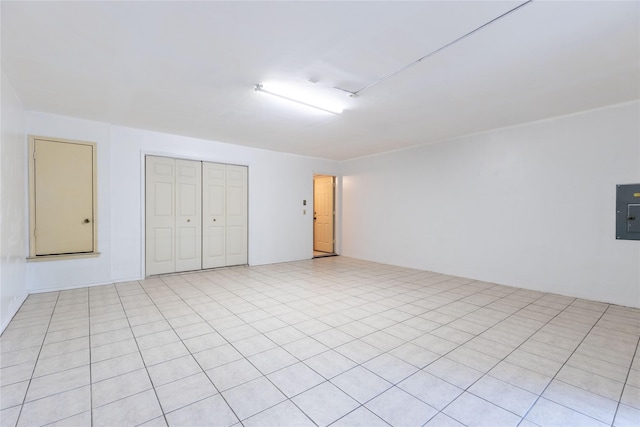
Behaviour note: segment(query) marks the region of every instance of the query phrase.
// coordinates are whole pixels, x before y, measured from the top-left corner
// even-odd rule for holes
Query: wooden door
[[[334,252],[334,178],[330,176],[316,176],[314,179],[314,250],[317,251],[330,253]]]

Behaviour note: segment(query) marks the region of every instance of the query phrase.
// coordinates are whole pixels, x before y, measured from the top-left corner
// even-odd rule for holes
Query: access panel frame
[[[621,240],[640,240],[640,184],[621,184],[616,186],[616,239]]]

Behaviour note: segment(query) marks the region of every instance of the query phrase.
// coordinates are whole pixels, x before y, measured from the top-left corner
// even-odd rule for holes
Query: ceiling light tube
[[[328,113],[336,115],[342,113],[342,110],[335,109],[306,102],[302,100],[293,98],[264,88],[263,84],[259,83],[254,86],[254,91],[264,93],[302,105],[308,107],[309,107]]]

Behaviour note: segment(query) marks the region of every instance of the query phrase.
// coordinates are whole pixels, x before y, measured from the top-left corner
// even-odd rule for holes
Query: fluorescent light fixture
[[[288,90],[269,85],[265,87],[264,83],[257,83],[254,88],[255,91],[264,93],[301,105],[332,114],[338,114],[342,113],[343,109],[329,103],[317,97],[312,97],[309,93],[305,93],[301,91]]]

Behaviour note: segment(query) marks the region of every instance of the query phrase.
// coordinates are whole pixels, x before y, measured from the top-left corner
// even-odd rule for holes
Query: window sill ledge
[[[100,257],[100,252],[92,252],[90,253],[64,254],[56,255],[31,256],[27,257],[27,262],[35,262],[48,261],[63,260]]]

